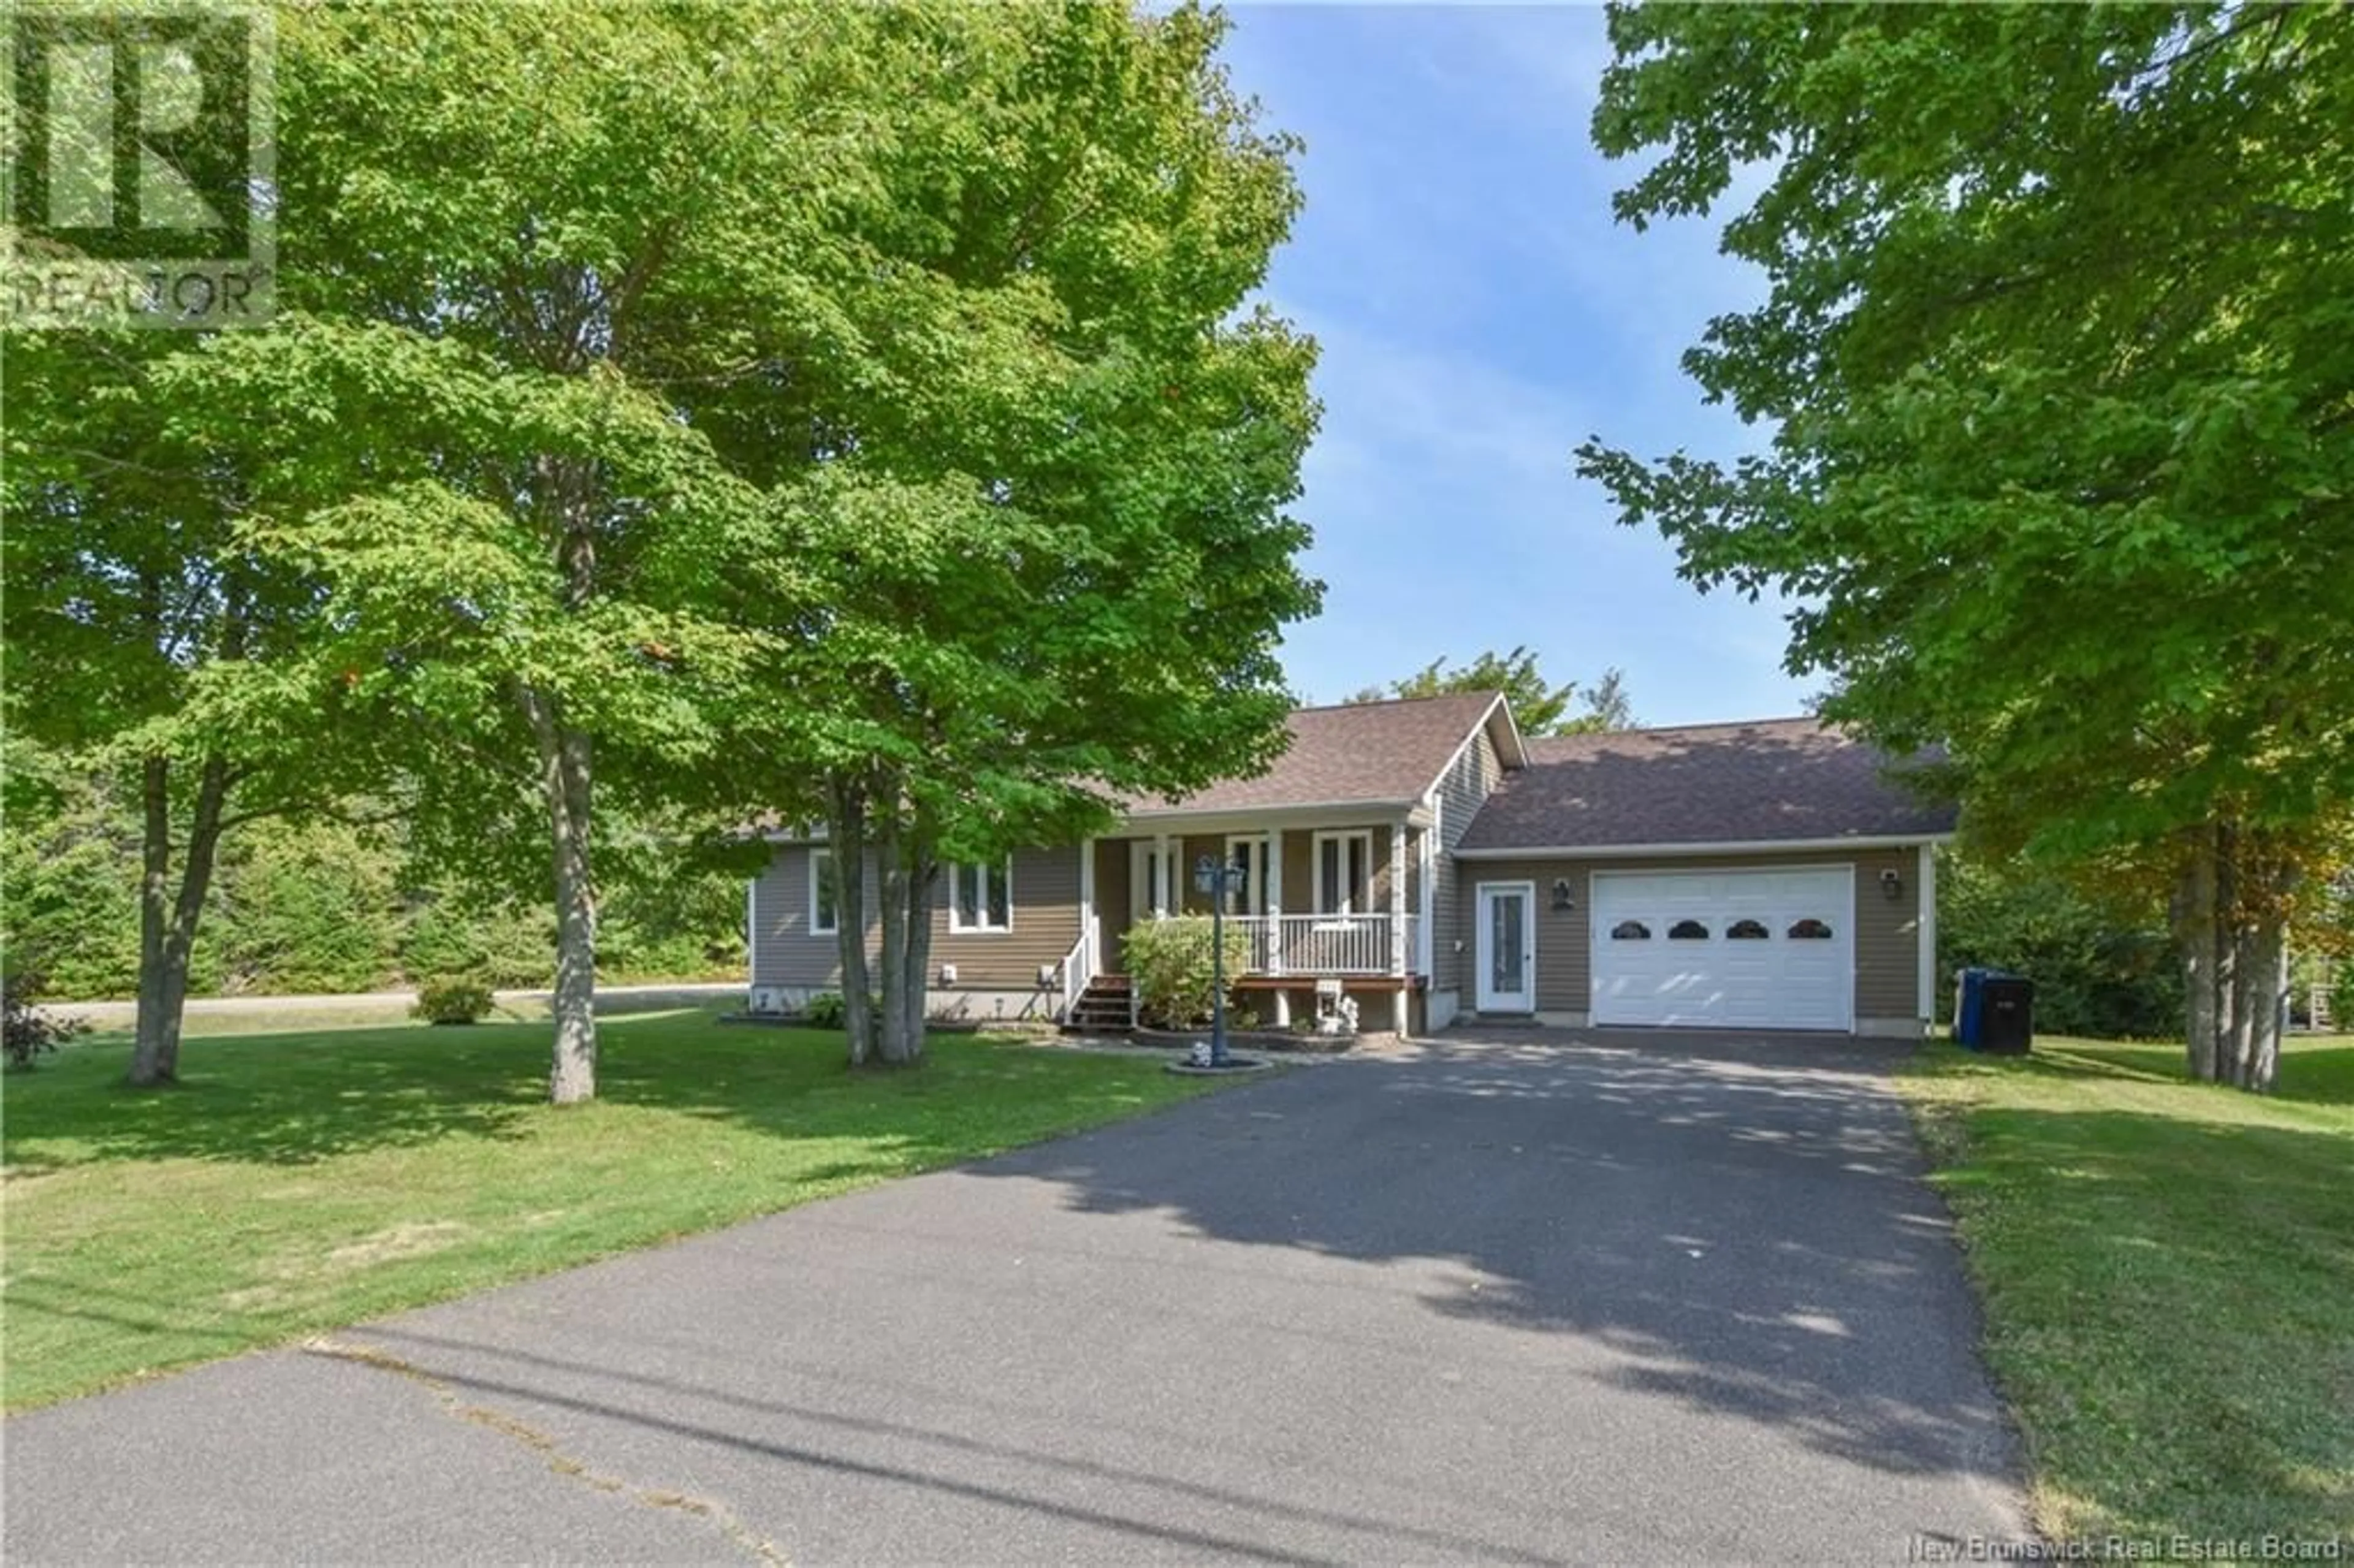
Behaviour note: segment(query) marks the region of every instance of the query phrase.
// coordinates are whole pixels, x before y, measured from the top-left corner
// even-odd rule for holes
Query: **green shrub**
[[[493,991],[479,980],[461,977],[440,977],[423,981],[419,988],[419,997],[411,1011],[412,1015],[436,1024],[472,1024],[493,1011]]]
[[[1938,1013],[1943,1020],[1951,1013],[1953,973],[1961,967],[1984,966],[2022,974],[2035,982],[2034,1022],[2037,1032],[2115,1038],[2178,1038],[2185,1026],[2185,991],[2180,959],[2159,910],[2105,907],[2045,873],[1947,851],[1941,855],[1938,888]]]
[[[1137,992],[1140,1012],[1147,1022],[1166,1028],[1188,1028],[1208,1021],[1215,997],[1212,917],[1189,916],[1140,923],[1129,928],[1124,946],[1126,961]],[[1251,950],[1248,931],[1230,925],[1225,932],[1225,969],[1229,989],[1246,971]]]
[[[428,885],[410,893],[398,955],[398,968],[413,980],[445,975],[472,975],[494,985],[539,988],[551,984],[556,931],[552,911],[546,906],[501,900],[450,884]]]
[[[224,990],[259,994],[311,994],[372,991],[391,980],[402,913],[395,856],[375,832],[339,822],[292,823],[265,820],[231,834],[225,842],[214,906],[207,911],[204,928]],[[441,965],[433,972],[460,972],[465,966]]]
[[[82,1032],[87,1026],[81,1020],[57,1017],[36,1009],[35,1002],[44,989],[41,977],[32,971],[21,969],[0,979],[0,1022],[5,1023],[5,1058],[9,1068],[28,1071],[36,1066],[38,1054],[54,1052],[58,1042]]]
[[[842,1028],[846,1025],[846,999],[839,992],[826,991],[811,995],[801,1009],[801,1021],[811,1026],[828,1029]],[[872,1012],[879,1014],[883,1003],[879,996],[869,996],[869,1005]]]
[[[2354,959],[2339,959],[2335,965],[2333,981],[2329,993],[2329,1013],[2332,1030],[2340,1033],[2354,1033]]]

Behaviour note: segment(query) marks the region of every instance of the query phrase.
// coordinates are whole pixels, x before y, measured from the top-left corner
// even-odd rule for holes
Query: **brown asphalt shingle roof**
[[[1179,802],[1137,800],[1130,808],[1137,815],[1178,810],[1188,813],[1336,804],[1405,804],[1419,800],[1495,701],[1496,694],[1473,693],[1295,710],[1288,721],[1290,744],[1267,772],[1257,778],[1220,781]]]
[[[1890,779],[1886,755],[1809,717],[1529,739],[1530,765],[1508,777],[1477,813],[1458,847],[1465,851],[1904,837],[1951,832],[1956,818],[1952,807],[1925,804]]]

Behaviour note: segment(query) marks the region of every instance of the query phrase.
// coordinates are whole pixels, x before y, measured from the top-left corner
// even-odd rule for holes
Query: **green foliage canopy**
[[[1535,652],[1518,644],[1506,654],[1486,650],[1466,664],[1449,665],[1442,656],[1408,676],[1382,686],[1365,687],[1345,700],[1352,704],[1460,693],[1501,692],[1510,699],[1517,724],[1531,736],[1561,736],[1633,727],[1637,722],[1621,669],[1609,667],[1599,680],[1584,688],[1571,681],[1553,686],[1541,672]]]
[[[1768,449],[1730,466],[1679,454],[1650,463],[1594,441],[1580,455],[1633,522],[1659,525],[1700,584],[1797,594],[1788,664],[1839,678],[1829,709],[1895,743],[1950,740],[1984,799],[2023,792],[2037,803],[2029,838],[2071,851],[2117,845],[2208,820],[2221,801],[2249,819],[2300,823],[2354,787],[2354,16],[2338,7],[2175,5],[2077,7],[1617,7],[1595,139],[1610,154],[1659,154],[1615,200],[1628,223],[1712,210],[1746,167],[1766,171],[1763,191],[1723,226],[1724,250],[1765,269],[1772,289],[1763,306],[1714,321],[1685,364],[1708,397],[1772,428]]]

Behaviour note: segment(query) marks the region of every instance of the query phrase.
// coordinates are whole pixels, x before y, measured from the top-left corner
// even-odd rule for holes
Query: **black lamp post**
[[[1244,891],[1247,885],[1247,865],[1242,862],[1225,863],[1205,854],[1198,859],[1195,871],[1196,888],[1212,896],[1214,989],[1210,1065],[1220,1069],[1230,1065],[1226,1022],[1225,991],[1223,960],[1223,914],[1229,891]]]

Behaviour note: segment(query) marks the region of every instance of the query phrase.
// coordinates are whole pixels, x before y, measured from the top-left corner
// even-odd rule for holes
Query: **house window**
[[[1000,866],[951,864],[949,869],[949,928],[952,933],[1008,931],[1011,927],[1010,860]]]
[[[1347,832],[1318,833],[1314,840],[1316,862],[1316,913],[1320,915],[1352,915],[1369,910],[1372,860],[1372,833],[1366,830]]]
[[[1819,939],[1829,939],[1833,935],[1830,926],[1820,919],[1807,917],[1795,922],[1788,929],[1787,935],[1790,938],[1806,940]]]
[[[1764,939],[1769,938],[1769,931],[1765,924],[1754,918],[1744,918],[1734,921],[1726,930],[1728,939],[1744,940]]]
[[[1138,841],[1131,845],[1131,916],[1138,920],[1175,912],[1167,900],[1170,890],[1165,884],[1163,861],[1153,841]],[[1172,856],[1178,853],[1172,845]]]
[[[1650,937],[1649,927],[1639,920],[1628,919],[1618,922],[1612,929],[1610,934],[1613,940],[1648,940]]]
[[[834,858],[829,848],[811,848],[810,862],[810,929],[813,935],[835,935],[839,929],[838,884]]]
[[[1700,921],[1687,918],[1676,922],[1669,927],[1668,936],[1670,939],[1681,940],[1706,940],[1710,935],[1707,926]]]
[[[1226,912],[1231,915],[1257,915],[1271,908],[1268,890],[1269,839],[1264,836],[1230,836],[1226,841],[1227,863],[1244,868],[1240,886],[1229,885]]]

